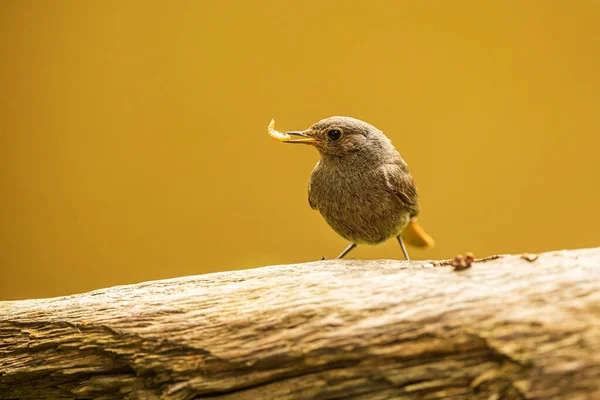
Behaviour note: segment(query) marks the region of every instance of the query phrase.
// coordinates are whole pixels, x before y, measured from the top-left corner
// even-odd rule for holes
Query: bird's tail
[[[408,244],[415,247],[422,247],[429,248],[434,247],[435,243],[432,237],[428,235],[425,231],[417,222],[415,217],[412,217],[407,225],[404,229],[401,234],[403,240]]]

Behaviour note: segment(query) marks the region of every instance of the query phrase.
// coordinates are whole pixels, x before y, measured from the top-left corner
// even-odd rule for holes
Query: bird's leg
[[[337,259],[341,259],[342,258],[353,249],[357,246],[355,243],[351,243],[351,244],[347,246],[337,258]]]
[[[397,238],[400,245],[405,258],[408,261],[410,261],[408,254],[406,249],[402,238],[401,235],[398,235]]]

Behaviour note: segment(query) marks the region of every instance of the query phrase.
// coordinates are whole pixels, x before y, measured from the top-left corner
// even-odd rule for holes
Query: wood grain
[[[443,263],[416,261],[324,261],[219,273],[108,288],[74,296],[0,303],[0,399],[94,398],[101,399],[415,399],[600,399],[600,248],[544,253],[532,262],[515,255],[476,263],[459,273]]]

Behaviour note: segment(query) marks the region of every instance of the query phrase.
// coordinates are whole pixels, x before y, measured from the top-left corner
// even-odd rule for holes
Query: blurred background
[[[346,245],[307,204],[307,181],[319,154],[308,146],[288,146],[269,139],[266,128],[273,117],[279,130],[304,129],[321,118],[343,114],[366,120],[384,131],[404,156],[419,187],[422,207],[421,223],[438,242],[434,250],[408,249],[413,259],[440,259],[471,250],[478,256],[599,246],[598,226],[600,222],[597,154],[600,143],[600,2],[593,0],[572,2],[552,1],[443,2],[385,1],[121,1],[5,0],[0,5],[0,300],[66,295],[112,285],[203,273],[335,257]],[[396,240],[376,247],[359,247],[351,256],[364,259],[403,258]]]

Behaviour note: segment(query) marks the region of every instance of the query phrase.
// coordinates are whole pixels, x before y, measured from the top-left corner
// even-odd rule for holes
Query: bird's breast
[[[392,236],[399,234],[408,222],[409,215],[402,205],[387,189],[385,177],[379,173],[378,169],[357,173],[335,170],[325,170],[321,168],[315,168],[311,177],[309,188],[309,195],[310,201],[319,211],[331,227],[344,238],[355,243],[379,243]]]

